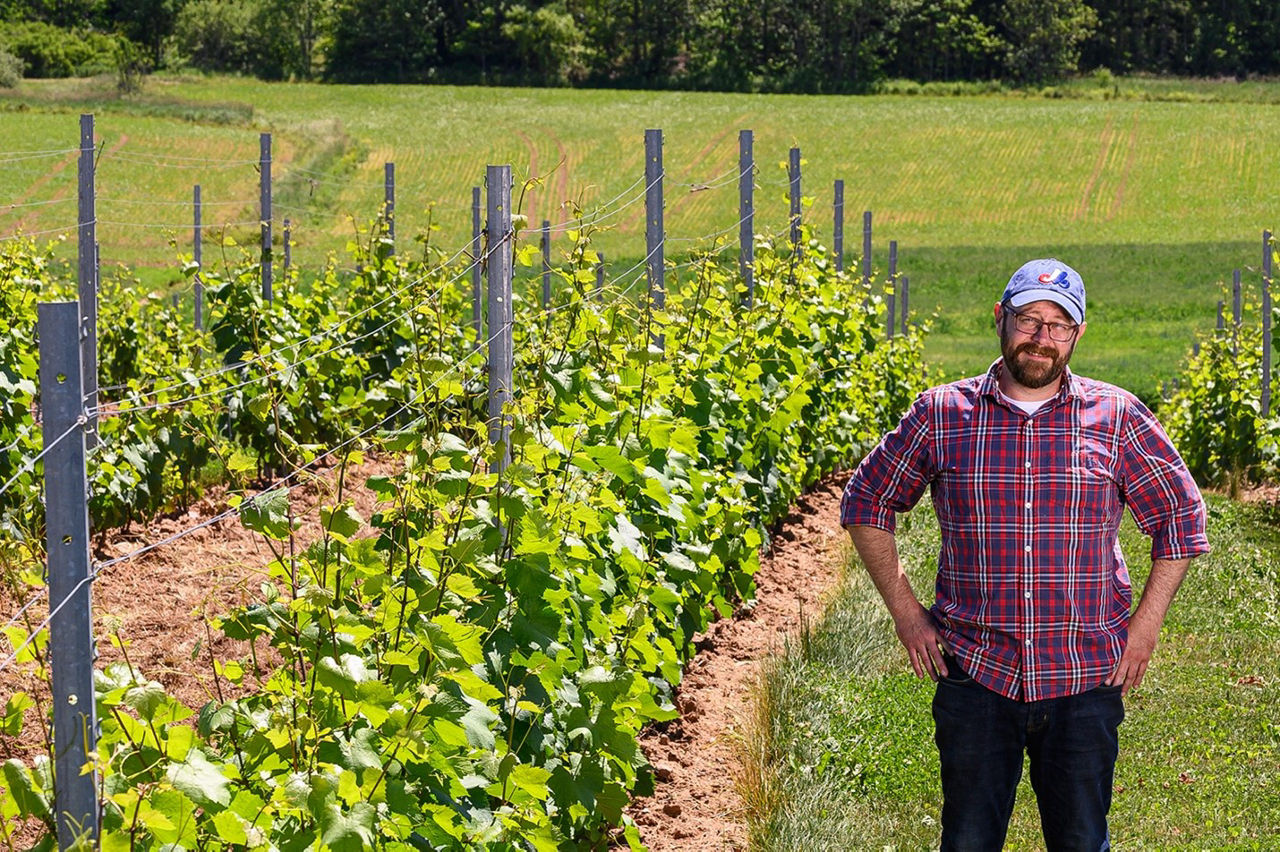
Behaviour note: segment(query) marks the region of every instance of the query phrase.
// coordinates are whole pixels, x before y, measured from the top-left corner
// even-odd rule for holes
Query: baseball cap
[[[1010,279],[1000,301],[1018,307],[1040,300],[1048,300],[1057,304],[1078,324],[1084,322],[1086,301],[1084,284],[1080,275],[1073,269],[1057,259],[1049,258],[1029,261],[1017,270]]]

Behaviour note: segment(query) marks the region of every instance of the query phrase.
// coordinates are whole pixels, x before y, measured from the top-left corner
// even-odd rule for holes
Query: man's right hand
[[[930,613],[920,604],[900,563],[895,540],[892,532],[869,526],[851,525],[847,527],[856,549],[874,584],[884,600],[894,621],[897,636],[907,651],[917,677],[922,678],[926,676],[935,681],[948,673],[942,654],[949,651]]]
[[[894,617],[896,634],[908,653],[910,661],[917,677],[923,679],[926,675],[933,681],[949,673],[943,658],[943,652],[950,653],[929,612],[917,603],[915,607],[910,609],[903,615]]]

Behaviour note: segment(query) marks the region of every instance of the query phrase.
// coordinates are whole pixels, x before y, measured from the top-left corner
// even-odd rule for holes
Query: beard
[[[1004,366],[1016,383],[1028,389],[1039,389],[1054,383],[1059,379],[1068,363],[1074,348],[1074,344],[1065,353],[1052,346],[1042,346],[1031,340],[1019,346],[1014,346],[1007,335],[1003,335],[1001,344]],[[1034,360],[1029,356],[1041,356],[1047,360]]]

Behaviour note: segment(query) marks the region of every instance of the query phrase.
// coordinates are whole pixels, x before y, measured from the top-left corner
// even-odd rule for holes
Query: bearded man
[[[1029,261],[1014,273],[993,311],[1002,354],[983,375],[926,390],[855,471],[842,497],[842,521],[888,609],[917,676],[935,681],[933,712],[942,783],[942,850],[1001,850],[1026,754],[1048,850],[1109,850],[1108,821],[1124,696],[1141,683],[1158,640],[1162,621],[1193,557],[1208,552],[1203,500],[1183,461],[1150,411],[1127,390],[1072,374],[1067,363],[1085,332],[1085,285],[1076,270],[1053,258]],[[912,509],[928,486],[942,535],[933,606],[920,604],[900,563],[894,536],[896,514]],[[1139,605],[1132,614],[1129,576],[1116,536],[1126,505],[1152,543],[1151,568]]]

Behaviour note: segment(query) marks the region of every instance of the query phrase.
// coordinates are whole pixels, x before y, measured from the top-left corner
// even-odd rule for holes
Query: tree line
[[[817,93],[866,91],[882,80],[900,78],[922,81],[1001,80],[1017,84],[1040,84],[1091,69],[1197,76],[1271,75],[1280,73],[1280,4],[1273,0],[810,0],[439,0],[0,0],[0,49],[20,59],[29,77],[77,73],[103,65],[103,36],[111,36],[112,62],[151,69],[186,67],[278,79],[313,79],[340,82],[442,82],[559,86],[572,85]]]

